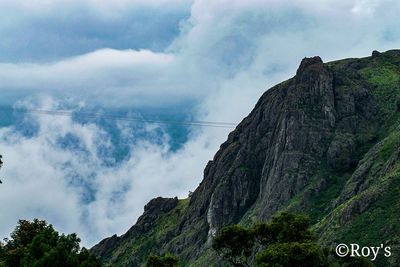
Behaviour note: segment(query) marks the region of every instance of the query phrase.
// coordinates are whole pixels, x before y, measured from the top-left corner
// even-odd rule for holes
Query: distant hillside
[[[250,114],[238,125],[205,168],[203,180],[190,198],[185,200],[156,198],[146,205],[144,213],[127,233],[119,237],[113,236],[102,241],[91,250],[112,266],[140,266],[150,252],[172,252],[179,257],[183,266],[218,266],[218,261],[209,244],[213,234],[226,224],[239,223],[248,225],[260,220],[267,220],[279,210],[300,211],[309,215],[319,236],[320,242],[328,246],[337,243],[357,243],[361,245],[378,246],[382,243],[392,246],[393,256],[389,258],[380,257],[376,266],[400,266],[400,225],[399,221],[400,191],[400,49],[381,53],[374,51],[372,56],[359,59],[347,59],[324,64],[319,57],[305,58],[297,71],[296,76],[266,91]]]

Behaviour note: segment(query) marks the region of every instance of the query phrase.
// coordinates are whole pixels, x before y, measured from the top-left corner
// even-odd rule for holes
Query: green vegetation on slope
[[[393,258],[378,258],[379,266],[393,266],[394,262],[398,263],[400,259],[394,255],[400,253],[400,229],[398,211],[400,207],[400,164],[399,159],[400,137],[400,130],[396,129],[386,138],[375,146],[374,153],[368,153],[362,162],[372,162],[368,175],[363,177],[368,186],[366,189],[359,193],[354,195],[349,199],[333,210],[330,215],[323,219],[316,227],[321,234],[321,240],[325,243],[331,243],[335,242],[346,243],[357,243],[361,245],[378,246],[381,244],[391,246],[394,254]],[[359,169],[366,168],[362,164]],[[347,185],[352,185],[350,181]]]
[[[112,266],[131,266],[131,255],[136,255],[139,262],[145,262],[151,253],[158,253],[160,248],[168,235],[175,229],[189,202],[189,199],[181,199],[175,208],[160,217],[155,223],[150,231],[133,240],[129,239],[125,240],[113,253],[115,260],[112,264]]]
[[[166,254],[159,256],[160,255],[150,254],[148,258],[146,263],[146,267],[177,267],[178,265],[178,261],[177,257],[171,254]]]
[[[390,55],[375,58],[368,66],[362,69],[358,72],[364,80],[374,86],[373,93],[375,98],[380,106],[381,110],[384,114],[389,116],[393,114],[393,112],[397,111],[398,103],[400,99],[400,67],[399,63],[395,57],[390,57]]]

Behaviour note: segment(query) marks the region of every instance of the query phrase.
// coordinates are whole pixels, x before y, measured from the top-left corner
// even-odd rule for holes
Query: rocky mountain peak
[[[315,70],[323,68],[323,63],[322,59],[318,56],[313,56],[315,57],[306,58],[308,57],[303,58],[297,71],[296,74],[298,76],[305,72],[306,71],[311,69]]]

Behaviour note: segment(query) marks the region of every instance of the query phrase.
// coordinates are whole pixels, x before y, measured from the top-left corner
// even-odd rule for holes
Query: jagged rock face
[[[175,228],[163,237],[163,244],[152,249],[161,252],[169,251],[178,255],[187,264],[201,257],[209,247],[212,236],[223,226],[234,223],[269,219],[275,213],[283,208],[297,208],[314,216],[316,208],[319,215],[314,219],[325,220],[319,227],[325,240],[332,237],[335,232],[328,230],[336,224],[350,225],[353,220],[374,206],[388,186],[368,191],[378,178],[386,175],[396,169],[400,153],[394,153],[390,159],[383,157],[390,146],[378,141],[384,137],[382,129],[389,129],[396,121],[400,100],[400,50],[381,53],[374,52],[373,57],[361,59],[351,59],[324,64],[319,57],[303,59],[294,77],[268,90],[259,100],[252,112],[238,125],[205,168],[203,181],[193,193]],[[165,200],[155,199],[146,206],[145,212],[136,225],[123,236],[106,239],[96,246],[96,253],[109,261],[110,257],[119,257],[113,251],[115,247],[121,246],[121,239],[137,239],[157,224],[161,214],[168,214],[169,209],[174,211],[175,200]],[[297,204],[290,204],[296,196],[298,200]],[[319,200],[313,204],[312,199],[320,196]],[[387,161],[376,164],[382,158]],[[397,140],[396,135],[388,141]],[[165,204],[152,205],[160,201]]]
[[[343,170],[353,166],[353,154],[357,145],[353,137],[360,128],[353,125],[362,124],[374,117],[374,104],[369,92],[360,87],[350,92],[335,91],[335,82],[339,84],[331,70],[318,57],[304,59],[301,63],[295,78],[267,91],[261,98],[249,116],[243,120],[217,153],[212,162],[207,165],[203,181],[194,194],[190,206],[199,219],[206,217],[209,228],[209,236],[225,225],[237,222],[249,208],[254,205],[255,212],[260,219],[267,219],[307,185],[316,167],[326,158],[331,167]],[[370,108],[360,108],[356,105],[361,102]]]
[[[196,199],[192,202],[194,206],[207,206],[208,221],[211,234],[224,225],[234,222],[252,205],[257,202],[260,217],[268,217],[280,207],[280,203],[284,203],[305,186],[308,180],[310,171],[318,158],[322,157],[326,149],[326,144],[332,128],[335,124],[334,103],[333,76],[318,57],[303,60],[297,72],[296,78],[269,91],[263,96],[249,116],[229,136],[228,140],[222,147],[206,170],[204,181],[198,190],[202,196],[206,190],[210,190],[211,197]]]
[[[270,142],[262,171],[261,187],[258,205],[261,209],[260,216],[267,219],[278,209],[306,185],[314,168],[324,154],[333,128],[335,124],[335,102],[333,84],[333,75],[322,63],[321,58],[303,59],[296,77],[288,87],[278,114],[281,116],[275,125],[274,130],[271,134]]]

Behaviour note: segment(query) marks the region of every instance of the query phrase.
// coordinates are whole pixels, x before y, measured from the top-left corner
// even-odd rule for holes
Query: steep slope
[[[203,181],[188,200],[181,200],[176,206],[153,215],[152,225],[143,231],[141,218],[123,237],[110,237],[91,250],[114,266],[140,266],[148,253],[169,251],[178,255],[185,266],[212,266],[217,261],[209,247],[213,234],[225,225],[233,223],[251,224],[259,220],[267,220],[278,210],[300,210],[310,215],[322,242],[328,245],[337,242],[363,243],[372,246],[389,243],[394,247],[398,246],[400,234],[396,212],[400,204],[399,187],[398,158],[400,154],[399,110],[400,102],[400,49],[382,53],[374,52],[373,56],[360,59],[348,59],[324,64],[319,57],[305,58],[301,63],[295,77],[268,90],[260,99],[251,113],[238,125],[205,168]],[[394,256],[388,260],[393,264],[400,259]],[[387,259],[379,259],[382,266],[388,264]],[[153,214],[145,209],[144,217]],[[154,237],[156,242],[143,242]],[[164,205],[157,204],[156,212]]]

